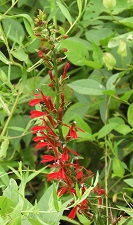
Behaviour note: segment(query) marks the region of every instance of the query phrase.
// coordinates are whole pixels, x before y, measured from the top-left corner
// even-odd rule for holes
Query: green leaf
[[[127,17],[129,18],[125,18],[121,20],[119,20],[120,23],[126,26],[133,28],[133,17]]]
[[[115,158],[117,157],[113,158],[113,165],[112,166],[114,175],[113,173],[113,178],[114,176],[123,177],[124,176],[125,170],[123,166],[121,161],[117,158]]]
[[[115,37],[110,39],[108,43],[108,48],[113,48],[117,46],[118,46],[120,41],[130,42],[131,41],[132,43],[133,39],[133,31],[131,32],[125,33],[121,35],[119,35]]]
[[[86,46],[86,42],[85,44],[82,39],[78,38],[69,38],[65,40],[61,43],[61,45],[60,49],[64,48],[68,48],[68,52],[65,53],[69,61],[75,65],[80,66],[86,65],[86,61],[85,61],[88,57],[89,56],[88,49]]]
[[[13,16],[14,18],[18,18],[22,17],[26,19],[29,23],[31,27],[32,30],[34,30],[34,22],[32,18],[27,14],[18,14]]]
[[[2,216],[5,216],[5,214],[11,213],[13,209],[13,203],[12,199],[10,199],[4,196],[0,196],[0,210],[1,208],[0,213]]]
[[[4,185],[8,186],[9,184],[9,177],[6,172],[0,164],[0,178],[4,184]]]
[[[128,108],[127,116],[128,122],[133,128],[133,102]]]
[[[57,189],[54,183],[53,188],[53,203],[56,210],[57,211],[59,211],[58,196],[57,195]]]
[[[79,200],[80,198],[81,200],[81,193],[77,182],[76,184],[76,194]]]
[[[16,58],[21,61],[24,61],[26,64],[27,59],[28,61],[28,55],[23,51],[25,50],[19,49],[14,50],[16,51],[11,51],[11,54]]]
[[[119,73],[116,74],[111,76],[108,80],[106,84],[107,91],[108,90],[115,90],[115,85],[116,87],[115,83],[118,77],[119,77]]]
[[[133,179],[131,178],[127,179],[126,179],[123,181],[133,188]]]
[[[12,41],[14,42],[18,42],[16,43],[21,44],[24,39],[25,33],[23,28],[21,24],[17,21],[11,18],[7,18],[2,20],[4,30],[7,37],[8,38]]]
[[[48,166],[44,167],[36,171],[35,171],[28,176],[26,180],[27,183],[33,179],[35,177],[41,173],[46,173],[46,167]]]
[[[62,216],[61,220],[64,221],[66,221],[71,224],[72,223],[74,225],[80,225],[82,224],[74,220],[69,219],[67,216]],[[88,223],[88,225],[89,225],[89,224]]]
[[[100,69],[101,68],[101,64],[97,63],[98,62],[85,60],[83,61],[84,63],[84,65],[97,69]]]
[[[41,225],[43,224],[38,221],[39,220],[30,219],[31,218],[28,219],[31,224],[32,225]],[[23,224],[22,223],[22,225],[23,225]],[[26,224],[25,223],[25,225],[26,225]]]
[[[17,205],[19,201],[18,186],[16,182],[12,177],[10,180],[10,182],[8,186],[3,192],[3,196],[8,198],[12,200],[15,206],[16,205]]]
[[[58,2],[56,2],[60,9],[65,18],[69,21],[70,25],[72,25],[72,18],[68,10],[62,3],[57,1]]]
[[[90,106],[81,102],[78,102],[69,107],[67,111],[65,113],[63,117],[63,121],[65,121],[67,123],[71,121],[72,120],[76,119],[76,115],[80,117],[83,117],[87,111],[89,107]]]
[[[6,156],[7,151],[8,149],[9,143],[9,139],[7,138],[5,138],[2,143],[0,149],[0,158],[5,158]]]
[[[99,66],[100,64],[102,68],[103,63],[102,59],[103,55],[103,53],[101,49],[98,45],[93,42],[92,44],[93,48],[93,60],[99,64]]]
[[[77,4],[79,12],[79,16],[81,14],[82,10],[82,5],[83,7],[82,0],[77,0]]]
[[[129,127],[129,126],[125,124],[122,124],[118,126],[114,129],[121,134],[126,135],[133,130]]]
[[[78,220],[79,220],[81,224],[86,225],[90,225],[91,223],[91,221],[87,218],[86,218],[84,214],[79,214],[77,211],[77,214],[76,214],[78,218]]]
[[[84,130],[85,134],[86,132],[90,134],[92,133],[91,129],[87,123],[82,119],[82,117],[76,114],[74,114],[74,118],[76,122],[76,126],[83,129],[81,130]]]
[[[39,214],[38,212],[38,217],[45,223],[50,224],[48,225],[54,224],[58,224],[61,218],[63,211],[62,209],[60,212],[57,212],[54,206],[53,193],[53,185],[51,185],[46,191],[41,198],[38,203],[37,207],[39,210],[44,211],[43,215],[42,213]],[[45,205],[44,203],[45,201]]]
[[[5,64],[9,65],[10,62],[2,52],[0,50],[0,61],[1,61]]]
[[[104,125],[99,131],[98,134],[98,139],[101,138],[105,137],[107,135],[114,129],[115,129],[116,125],[117,126],[119,125],[116,123],[112,123]]]
[[[73,82],[67,85],[71,88],[78,93],[88,95],[102,95],[104,90],[105,90],[104,86],[100,83],[97,81],[90,79],[80,79],[82,80],[78,80]]]
[[[88,41],[93,43],[94,41],[96,45],[99,46],[101,41],[103,40],[112,34],[114,32],[110,29],[108,28],[104,28],[100,29],[91,29],[85,33],[85,35]]]

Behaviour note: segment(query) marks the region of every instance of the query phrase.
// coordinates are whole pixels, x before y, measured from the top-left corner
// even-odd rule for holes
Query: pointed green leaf
[[[105,90],[104,86],[100,83],[97,81],[90,79],[80,79],[82,80],[78,80],[73,82],[67,85],[71,88],[78,93],[88,95],[102,95],[104,90]]]
[[[58,2],[56,2],[60,9],[65,18],[69,21],[70,25],[72,25],[72,19],[70,14],[68,10],[62,3],[57,1]]]

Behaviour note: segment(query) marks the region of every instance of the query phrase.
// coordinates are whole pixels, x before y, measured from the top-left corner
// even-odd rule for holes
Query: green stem
[[[7,11],[0,17],[0,20],[2,20],[7,13],[13,8],[18,1],[19,0],[17,0],[10,6],[12,7],[9,7]]]
[[[0,136],[0,142],[3,138],[3,136],[4,136],[8,126],[10,122],[16,107],[18,102],[20,93],[18,93],[14,104],[11,111],[9,116],[6,122],[2,132]]]
[[[12,65],[16,65],[16,66],[20,67],[21,70],[23,68],[19,63],[15,62],[11,53],[11,50],[9,46],[7,38],[2,27],[1,22],[0,24],[0,30],[2,34],[3,40],[4,43],[8,52],[10,62]]]
[[[60,87],[58,74],[58,70],[56,60],[56,54],[54,53],[53,61],[54,67],[55,76],[56,88],[55,86],[56,90],[56,107],[57,111],[58,111],[60,104]],[[64,139],[61,126],[59,125],[58,124],[58,129],[61,141],[62,140],[63,142]]]

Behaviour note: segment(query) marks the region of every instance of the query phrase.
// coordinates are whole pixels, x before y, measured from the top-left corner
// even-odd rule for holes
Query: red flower
[[[31,128],[33,134],[37,133],[45,129],[45,127],[43,126],[33,126],[35,127]]]
[[[63,81],[66,77],[67,70],[69,69],[70,65],[70,63],[66,63],[64,67],[63,76],[62,74],[62,79]],[[64,48],[65,51],[68,51],[68,49]]]
[[[102,206],[103,205],[103,201],[102,196],[103,195],[105,194],[105,190],[100,188],[100,186],[98,183],[98,188],[94,188],[93,191],[93,192],[98,194],[98,202],[99,206]]]
[[[52,161],[56,161],[56,158],[54,156],[48,155],[44,155],[42,156],[43,160],[42,159],[41,163],[51,162]]]
[[[54,179],[61,180],[65,180],[66,179],[65,174],[63,169],[61,168],[59,171],[48,174],[48,181],[50,181]]]
[[[78,206],[77,206],[73,208],[72,209],[69,214],[68,217],[68,218],[73,219],[75,218]]]
[[[40,98],[36,99],[32,99],[29,103],[30,106],[34,106],[42,101],[42,99],[38,99]]]
[[[45,139],[44,138],[43,136],[37,136],[33,138],[34,143],[35,142],[38,142]]]
[[[69,189],[65,187],[63,187],[57,191],[57,195],[60,196],[61,196]]]
[[[70,140],[72,138],[73,139],[77,139],[78,137],[78,136],[75,129],[75,120],[72,124],[66,137],[66,141]]]
[[[41,111],[35,110],[34,110],[29,113],[31,114],[30,118],[35,118],[40,117],[45,115],[45,113]]]
[[[61,161],[64,162],[68,161],[68,151],[69,150],[65,149],[61,157]]]
[[[40,148],[38,149],[45,147],[45,146],[49,146],[49,143],[47,142],[40,142],[34,147],[36,148]]]

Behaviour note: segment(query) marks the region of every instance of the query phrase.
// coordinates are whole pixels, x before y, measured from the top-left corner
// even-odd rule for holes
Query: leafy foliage
[[[0,44],[1,48],[0,55],[0,144],[0,186],[1,190],[0,203],[0,224],[21,225],[58,225],[60,220],[70,224],[124,224],[131,225],[133,216],[132,209],[133,179],[133,146],[132,142],[133,124],[133,80],[132,76],[133,64],[132,52],[133,34],[133,18],[132,13],[133,1],[123,0],[110,1],[94,0],[57,1],[53,0],[38,1],[20,0],[13,1],[1,0],[0,5]],[[39,164],[44,150],[36,150],[32,140],[33,136],[31,129],[33,122],[29,119],[30,109],[29,103],[37,88],[55,101],[55,92],[48,86],[49,82],[48,68],[52,65],[47,63],[47,51],[50,47],[48,42],[40,40],[39,35],[35,29],[34,21],[39,9],[45,9],[47,15],[46,19],[49,25],[59,30],[58,37],[62,36],[67,37],[60,41],[57,50],[69,49],[61,53],[62,60],[56,66],[61,75],[65,62],[69,61],[71,65],[68,74],[68,79],[63,88],[66,101],[63,117],[64,123],[77,122],[77,127],[81,127],[85,132],[77,131],[78,139],[69,143],[69,147],[82,156],[78,160],[86,169],[94,172],[99,171],[99,184],[106,192],[101,209],[92,197],[89,206],[92,212],[89,219],[79,211],[75,221],[66,217],[69,205],[73,200],[73,196],[58,198],[55,193],[58,188],[57,184],[50,185],[46,177],[51,170]],[[81,189],[76,185],[77,205],[85,199],[85,195],[90,197],[90,192],[97,184],[92,181],[86,181],[88,189],[81,198],[80,193]],[[38,50],[44,53],[45,60],[38,57]],[[64,126],[62,130],[64,137],[68,132],[68,127]],[[36,110],[41,109],[36,105]]]

